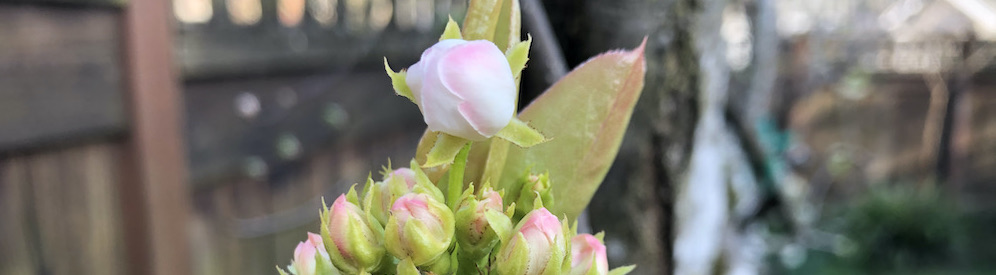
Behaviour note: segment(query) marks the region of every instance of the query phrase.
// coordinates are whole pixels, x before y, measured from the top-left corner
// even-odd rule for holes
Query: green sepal
[[[626,265],[628,266],[624,266],[618,267],[609,271],[609,275],[624,275],[629,273],[635,269],[637,265]]]
[[[543,201],[541,197],[539,192],[534,191],[534,192],[536,195],[536,196],[533,202],[533,206],[532,210],[541,209],[539,208],[544,208]]]
[[[346,200],[351,203],[358,206],[362,205],[359,200],[358,194],[357,193],[355,189],[356,184],[353,184],[348,192],[346,196]]]
[[[289,275],[288,273],[278,266],[275,266],[275,267],[280,275]]]
[[[508,50],[506,50],[505,54],[511,69],[514,78],[519,78],[528,61],[528,55],[531,45],[532,40],[531,35],[527,35],[527,40],[516,43],[510,46]]]
[[[332,263],[330,259],[322,258],[322,253],[315,253],[316,271],[316,275],[341,275],[341,273]]]
[[[531,147],[542,143],[548,141],[542,133],[531,127],[525,122],[513,117],[507,126],[501,130],[495,135],[498,137],[504,139],[520,147],[525,148]]]
[[[432,182],[427,175],[421,168],[413,158],[410,163],[410,167],[415,173],[415,178],[416,184],[413,189],[414,193],[426,194],[430,196],[434,199],[438,201],[444,201],[444,196],[441,190],[434,184]]]
[[[593,236],[601,242],[604,243],[604,235],[605,235],[604,231],[601,231],[596,234]]]
[[[434,145],[427,154],[426,161],[422,166],[427,167],[433,167],[441,165],[453,163],[454,159],[464,146],[466,144],[470,142],[469,140],[447,134],[446,133],[438,132],[438,137]]]
[[[516,203],[514,202],[512,202],[506,209],[505,213],[504,214],[511,219],[515,216],[516,207]],[[516,224],[519,220],[514,220]]]
[[[406,82],[406,70],[402,70],[398,72],[393,71],[390,67],[388,63],[386,56],[384,62],[385,69],[388,75],[391,79],[392,84],[395,91],[398,95],[405,97],[414,103],[417,103],[410,88],[409,87]]]
[[[477,202],[475,196],[476,196],[475,187],[473,183],[469,183],[467,187],[459,197],[457,201],[457,210],[464,207],[473,208],[475,207]]]
[[[375,197],[380,197],[375,193],[380,193],[375,190],[374,186],[376,183],[372,179],[371,175],[369,174],[366,182],[364,185],[362,193],[363,195],[362,200],[360,205],[366,214],[375,216],[379,216],[375,213],[373,213],[375,207],[373,205],[373,201]]]
[[[460,29],[457,23],[449,16],[447,24],[439,40],[440,41],[450,39],[463,39]]]
[[[451,271],[456,269],[453,266],[452,253],[444,253],[431,263],[424,267],[433,274],[451,274]]]
[[[496,234],[498,236],[501,243],[507,243],[512,234],[513,226],[510,218],[503,213],[495,211],[485,211],[485,217],[489,224],[489,226]]]
[[[405,258],[398,263],[396,273],[397,271],[397,275],[421,275],[419,271],[413,263],[410,258]]]
[[[498,262],[496,263],[499,274],[523,274],[527,271],[529,259],[529,249],[528,242],[521,232],[516,232],[513,238],[517,238],[501,245],[504,247],[500,250]],[[513,247],[509,248],[508,245],[514,242],[518,244]],[[513,249],[510,251],[504,251],[507,249]]]
[[[588,272],[584,275],[599,275],[599,273],[597,265],[596,255],[597,254],[593,253],[590,256],[591,260],[590,261],[591,263],[589,267]]]
[[[564,263],[566,258],[570,252],[570,248],[564,245],[564,237],[558,237],[554,242],[553,246],[550,250],[551,255],[544,270],[543,275],[561,275],[570,269],[569,258],[566,266]]]

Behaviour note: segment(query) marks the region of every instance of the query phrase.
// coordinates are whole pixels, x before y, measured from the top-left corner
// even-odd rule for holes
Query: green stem
[[[468,142],[459,152],[454,159],[454,161],[449,171],[449,175],[447,193],[448,194],[446,200],[452,210],[456,209],[458,202],[457,202],[463,190],[463,180],[467,159],[472,142]]]

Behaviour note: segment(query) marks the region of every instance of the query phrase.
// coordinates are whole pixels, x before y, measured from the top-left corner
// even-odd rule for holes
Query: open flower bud
[[[416,184],[414,171],[408,168],[400,168],[387,174],[383,181],[374,183],[370,191],[364,195],[368,197],[363,200],[371,200],[368,207],[372,215],[382,224],[387,224],[390,208],[395,200],[408,193],[411,193]]]
[[[391,215],[385,229],[385,241],[388,252],[400,259],[410,258],[414,265],[421,266],[433,263],[445,254],[453,239],[454,227],[454,219],[453,214],[447,206],[426,194],[409,193],[396,200],[391,209]]]
[[[499,238],[489,224],[486,214],[488,212],[493,212],[499,214],[492,216],[509,220],[507,223],[511,223],[509,219],[502,211],[502,199],[499,193],[490,188],[485,188],[479,197],[469,194],[463,198],[455,214],[456,220],[456,238],[462,252],[471,258],[478,258],[487,255],[498,242]]]
[[[385,253],[382,240],[383,230],[373,217],[364,213],[356,204],[347,200],[346,195],[340,195],[327,212],[327,219],[322,230],[322,234],[326,248],[335,267],[350,274],[355,274],[361,271],[369,272],[377,269]]]
[[[334,268],[322,240],[322,236],[309,232],[307,240],[299,243],[294,251],[294,258],[290,268],[291,272],[296,275],[324,275],[339,274],[338,270]]]
[[[581,234],[572,238],[571,251],[572,261],[570,275],[606,275],[609,273],[606,252],[606,248],[601,240],[590,234]]]
[[[561,222],[545,208],[540,208],[534,210],[524,217],[517,226],[513,237],[500,249],[497,260],[497,270],[500,275],[550,275],[554,274],[558,275],[563,274],[564,263],[567,253],[567,243],[564,229]]]
[[[515,110],[516,87],[510,66],[503,52],[492,42],[485,40],[468,41],[457,39],[448,39],[439,42],[423,52],[420,60],[408,69],[405,81],[411,90],[413,99],[422,112],[429,130],[442,132],[455,136],[476,141],[484,140],[492,136],[509,124]]]

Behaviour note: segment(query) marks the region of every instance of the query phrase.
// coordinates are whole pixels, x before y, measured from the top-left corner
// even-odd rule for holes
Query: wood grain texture
[[[0,218],[4,221],[0,228],[0,271],[4,274],[124,274],[122,259],[121,219],[115,188],[118,182],[117,174],[119,146],[107,143],[97,143],[62,149],[47,150],[28,155],[10,157],[0,161],[0,191],[3,209],[0,213]]]
[[[96,136],[114,135],[123,132],[127,122],[122,94],[119,15],[118,10],[103,8],[82,8],[74,9],[57,6],[12,5],[0,3],[0,54],[0,151],[12,149],[22,150],[46,144]]]

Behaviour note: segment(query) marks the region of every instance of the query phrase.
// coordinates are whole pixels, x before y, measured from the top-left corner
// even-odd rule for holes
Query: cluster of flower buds
[[[511,41],[502,42],[501,49],[493,42],[502,40],[464,40],[454,21],[450,20],[440,42],[425,51],[418,62],[405,70],[395,72],[385,65],[397,93],[408,98],[418,106],[431,133],[430,148],[422,165],[412,159],[410,168],[386,169],[380,182],[368,177],[360,195],[355,188],[335,199],[331,207],[322,205],[320,235],[309,233],[307,240],[298,246],[288,271],[278,268],[280,274],[309,275],[359,274],[386,274],[409,275],[436,274],[558,275],[567,274],[604,275],[624,275],[633,267],[625,267],[609,272],[602,238],[586,234],[576,235],[577,226],[568,226],[567,217],[560,218],[543,206],[552,204],[554,199],[548,174],[527,174],[505,190],[494,190],[487,181],[475,191],[473,182],[464,190],[463,173],[472,141],[500,139],[524,148],[548,141],[546,137],[515,116],[517,81],[525,64],[531,40],[519,41],[517,26]],[[420,167],[434,167],[450,175],[433,182]],[[518,4],[500,5],[510,14],[517,12]],[[471,38],[478,39],[485,33],[494,33],[493,26],[490,32],[473,31]],[[505,191],[512,192],[511,199],[503,199]],[[439,189],[445,185],[446,195]]]
[[[522,219],[515,219],[516,202],[504,206],[501,192],[486,184],[477,191],[472,183],[459,198],[453,209],[447,206],[441,192],[413,161],[413,169],[404,168],[385,172],[383,180],[378,182],[368,179],[361,202],[354,188],[339,197],[321,213],[321,235],[309,233],[306,241],[300,243],[294,253],[294,258],[286,271],[279,269],[281,274],[311,275],[364,274],[498,274],[502,275],[565,274],[609,274],[605,250],[600,237],[587,234],[575,235],[576,228],[569,227],[566,218],[561,219],[545,208],[543,196],[533,196],[532,208]],[[544,185],[547,177],[533,176],[532,184]]]

